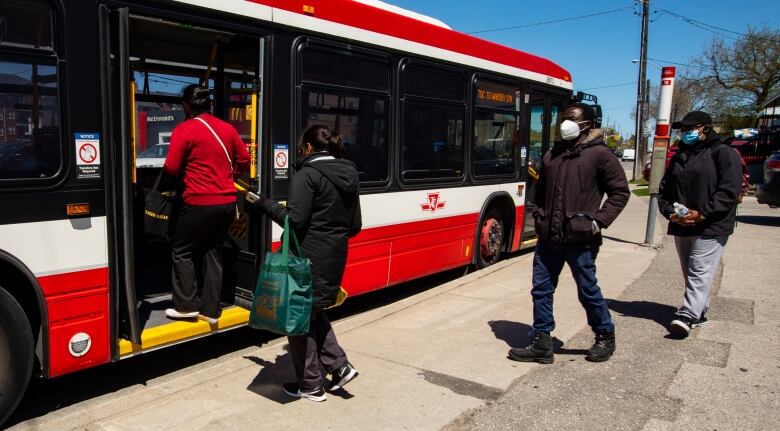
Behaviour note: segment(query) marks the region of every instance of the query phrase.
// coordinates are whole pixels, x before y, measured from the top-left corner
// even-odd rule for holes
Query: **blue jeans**
[[[565,245],[561,247],[555,247],[546,241],[539,241],[536,247],[533,266],[532,288],[531,293],[534,305],[533,314],[534,322],[529,335],[534,336],[536,332],[552,332],[555,327],[553,312],[553,297],[564,263],[568,263],[577,286],[579,300],[586,311],[588,324],[594,332],[614,332],[614,326],[606,302],[603,297],[596,278],[596,267],[595,262],[599,249],[599,245]]]

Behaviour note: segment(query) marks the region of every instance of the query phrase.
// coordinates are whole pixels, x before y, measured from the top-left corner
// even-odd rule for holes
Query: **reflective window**
[[[560,121],[559,115],[560,107],[552,104],[550,114],[551,114],[549,128],[549,138],[550,144],[561,141],[560,134],[560,127],[559,129]]]
[[[320,49],[306,48],[302,52],[302,78],[304,82],[319,83],[355,88],[384,91],[389,88],[390,70],[386,62],[352,54],[347,52],[340,52]]]
[[[462,75],[431,69],[425,69],[413,66],[406,66],[403,70],[402,77],[403,75],[404,94],[457,101],[465,100],[466,83],[465,79]]]
[[[463,176],[464,162],[463,137],[465,109],[458,107],[450,107],[408,102],[404,106],[403,124],[402,175],[404,179],[456,178]]]
[[[516,147],[514,143],[514,136],[516,121],[516,115],[498,113],[476,112],[474,123],[474,139],[473,164],[474,174],[478,176],[497,175],[510,175],[516,173]]]
[[[532,104],[530,114],[529,138],[528,170],[530,176],[535,179],[541,166],[543,143],[543,136],[544,126],[543,122],[544,112],[544,101],[543,98],[539,104]]]
[[[0,135],[0,179],[45,178],[55,175],[59,170],[61,163],[61,151],[56,69],[51,59],[50,64],[30,62],[14,62],[0,61],[0,111],[2,111],[4,133]]]
[[[388,179],[388,101],[368,95],[355,96],[315,90],[303,91],[303,124],[304,128],[317,124],[326,126],[342,135],[346,153],[344,157],[357,165],[361,182],[384,181]]]
[[[53,46],[51,9],[48,2],[40,0],[3,0],[0,4],[0,45],[52,50]]]

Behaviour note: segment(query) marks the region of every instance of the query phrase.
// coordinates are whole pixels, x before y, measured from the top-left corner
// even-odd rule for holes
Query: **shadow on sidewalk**
[[[250,356],[243,357],[263,367],[258,374],[248,386],[246,389],[277,403],[282,404],[298,401],[298,399],[291,397],[284,392],[282,388],[282,383],[293,382],[297,379],[295,378],[293,368],[289,352],[284,354],[277,356],[275,362],[271,362],[254,355]],[[345,399],[350,399],[354,396],[343,388],[333,391],[328,394]]]
[[[642,243],[633,241],[629,241],[614,237],[605,235],[601,235],[603,239],[612,241],[620,243],[632,244],[637,245],[642,245]]]
[[[531,328],[529,325],[517,322],[502,320],[490,321],[488,323],[497,339],[502,340],[511,348],[521,348],[529,345],[531,341],[528,333]],[[576,354],[581,353],[580,351],[562,349],[563,342],[553,336],[553,347],[556,353],[567,354]]]
[[[263,367],[258,374],[248,386],[247,390],[255,393],[279,404],[286,404],[298,400],[285,394],[281,387],[283,383],[296,381],[289,352],[284,354],[277,356],[275,362],[267,361],[255,355],[243,357]]]
[[[666,329],[671,318],[677,310],[674,306],[648,301],[623,301],[614,299],[608,302],[608,307],[613,311],[619,313],[624,316],[639,318],[654,321]]]
[[[750,224],[760,226],[769,226],[780,227],[780,217],[764,216],[741,215],[737,217],[737,222],[740,223]]]

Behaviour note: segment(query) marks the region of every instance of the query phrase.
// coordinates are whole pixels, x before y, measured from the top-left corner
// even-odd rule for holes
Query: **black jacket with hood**
[[[668,220],[674,212],[673,204],[677,202],[697,211],[705,218],[692,226],[682,226],[675,223],[669,223],[668,234],[678,236],[696,236],[715,237],[733,234],[736,219],[737,199],[742,190],[742,172],[740,156],[727,145],[723,144],[720,136],[713,134],[705,140],[699,142],[692,146],[680,145],[680,150],[673,156],[660,184],[658,201],[659,211]]]
[[[601,233],[593,228],[593,220],[602,228],[608,228],[627,204],[630,194],[624,170],[617,158],[606,146],[601,129],[593,129],[576,141],[570,142],[565,141],[557,143],[544,155],[537,190],[534,201],[536,208],[533,213],[536,231],[541,240],[550,242],[557,245],[568,244],[601,244]],[[609,198],[601,205],[605,192]]]
[[[318,309],[328,308],[334,303],[340,287],[347,259],[348,239],[360,232],[362,225],[359,197],[359,187],[358,172],[353,162],[342,159],[336,159],[320,152],[305,158],[301,163],[301,167],[291,179],[286,207],[271,199],[262,199],[255,203],[254,207],[270,216],[277,223],[283,226],[285,217],[289,215],[289,222],[301,245],[303,256],[311,260],[314,307]]]

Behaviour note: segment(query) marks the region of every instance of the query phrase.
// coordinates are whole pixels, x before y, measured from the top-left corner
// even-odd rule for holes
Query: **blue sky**
[[[510,30],[481,33],[476,36],[551,59],[571,72],[576,90],[583,90],[597,95],[604,110],[604,120],[621,127],[624,137],[634,133],[634,122],[630,116],[636,101],[638,66],[630,61],[639,57],[639,48],[641,17],[633,13],[641,10],[641,6],[630,0],[550,1],[495,0],[385,0],[386,2],[440,19],[458,31],[468,32],[516,26],[597,13],[626,7],[628,10],[566,22]],[[714,26],[737,32],[744,32],[748,25],[760,25],[764,23],[776,28],[780,25],[780,3],[776,0],[651,0],[648,56],[661,65],[678,66],[678,76],[684,66],[665,63],[668,61],[685,64],[702,52],[702,48],[714,37],[715,33],[696,27],[668,14],[655,12],[665,10]],[[660,69],[648,64],[648,76],[655,85],[659,81]],[[627,84],[606,88],[597,88],[618,84]]]

